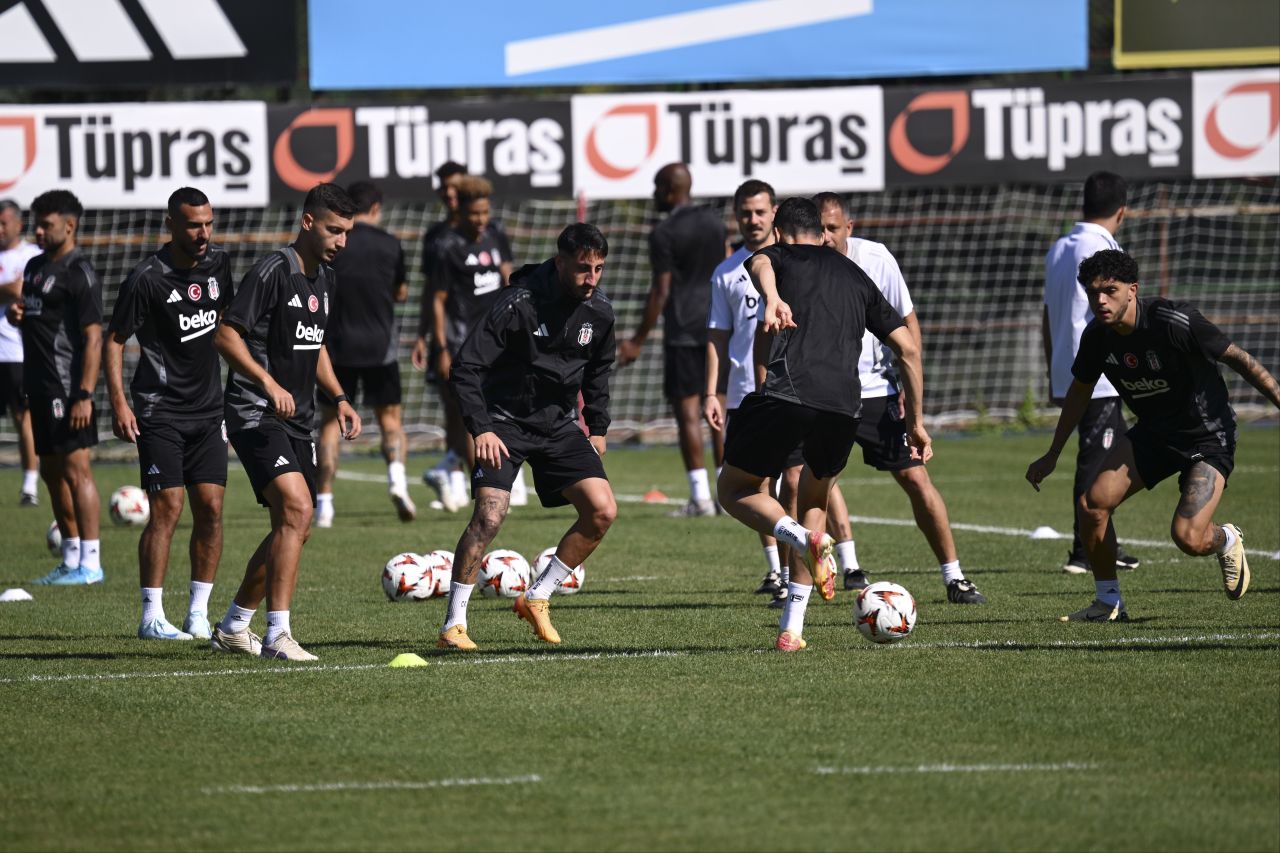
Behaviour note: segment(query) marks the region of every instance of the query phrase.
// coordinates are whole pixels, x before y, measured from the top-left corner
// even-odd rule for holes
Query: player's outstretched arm
[[[747,270],[753,284],[765,301],[765,307],[761,322],[764,331],[771,334],[778,332],[784,329],[796,327],[790,306],[781,299],[777,291],[776,274],[771,260],[764,254],[755,254],[748,260]]]
[[[1243,377],[1276,407],[1280,409],[1280,384],[1254,357],[1232,342],[1218,360],[1229,366]]]
[[[134,444],[140,432],[135,414],[132,410],[125,392],[123,378],[123,351],[128,339],[117,334],[107,334],[103,344],[103,367],[109,398],[113,411],[112,424],[113,432],[117,438]]]
[[[1068,390],[1049,451],[1044,455],[1030,464],[1025,475],[1029,483],[1039,492],[1039,483],[1054,470],[1058,458],[1072,432],[1074,432],[1089,404],[1093,390],[1094,384],[1085,384],[1073,379],[1072,383]]]
[[[659,320],[669,296],[672,279],[671,271],[654,273],[648,294],[644,311],[640,324],[630,338],[621,342],[617,348],[617,366],[626,367],[638,358],[647,338]]]
[[[903,385],[904,415],[908,442],[911,446],[913,457],[927,463],[932,457],[931,439],[923,425],[923,373],[921,352],[917,337],[907,325],[902,325],[892,331],[885,341],[894,352],[899,373]]]

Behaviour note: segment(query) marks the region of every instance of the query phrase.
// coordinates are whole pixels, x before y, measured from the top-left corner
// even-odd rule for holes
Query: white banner
[[[1248,176],[1275,176],[1280,172],[1280,67],[1264,69],[1198,72],[1193,73],[1193,92],[1194,138],[1193,157],[1194,176],[1198,178]]]
[[[694,179],[693,191],[696,196],[731,195],[742,182],[753,177],[770,183],[781,194],[833,191],[872,191],[884,188],[883,106],[880,86],[823,89],[586,95],[572,97],[575,190],[591,198],[642,198],[652,195],[654,173],[667,162],[687,162]]]
[[[205,103],[160,103],[0,106],[0,197],[12,197],[25,208],[41,192],[57,188],[71,190],[87,208],[162,208],[175,188],[190,185],[204,192],[215,206],[263,207],[268,201],[269,169],[265,105],[260,102]]]

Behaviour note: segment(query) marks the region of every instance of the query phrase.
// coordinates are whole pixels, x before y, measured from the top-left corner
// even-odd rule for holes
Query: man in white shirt
[[[33,507],[38,505],[37,489],[38,471],[30,420],[22,381],[23,351],[21,332],[3,316],[3,309],[8,303],[21,300],[24,270],[28,261],[42,252],[38,246],[23,239],[24,226],[21,208],[11,199],[0,200],[0,412],[8,408],[19,436],[20,457],[24,472],[20,496],[20,506]]]
[[[862,413],[856,441],[862,447],[864,463],[876,469],[890,472],[910,500],[915,520],[936,556],[950,604],[985,604],[987,598],[965,577],[959,563],[946,507],[921,460],[912,458],[906,435],[892,350],[868,331],[864,335],[858,370],[862,391]],[[884,245],[852,236],[852,222],[846,201],[838,194],[825,192],[812,197],[821,214],[824,243],[849,257],[873,280],[892,307],[900,313],[919,347],[921,339],[920,328],[910,295],[895,258]],[[833,535],[837,540],[836,550],[843,567],[846,590],[865,587],[868,583],[856,557],[851,528],[846,526]],[[829,514],[837,516],[835,508],[829,506]],[[838,499],[833,490],[833,503]]]
[[[1043,320],[1042,325],[1044,350],[1049,372],[1051,400],[1060,406],[1073,379],[1071,370],[1083,330],[1093,318],[1085,292],[1076,279],[1080,263],[1098,251],[1121,249],[1114,237],[1125,215],[1127,187],[1123,177],[1101,170],[1090,175],[1084,183],[1083,219],[1067,234],[1056,241],[1046,258]],[[1084,574],[1090,571],[1089,559],[1081,541],[1075,508],[1091,479],[1089,475],[1111,447],[1115,439],[1128,431],[1117,392],[1104,375],[1094,387],[1091,402],[1078,426],[1078,450],[1073,495],[1073,544],[1062,571],[1071,574]],[[1136,569],[1140,561],[1118,549],[1117,569]]]

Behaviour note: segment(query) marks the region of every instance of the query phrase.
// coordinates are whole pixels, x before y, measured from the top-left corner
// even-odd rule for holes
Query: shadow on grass
[[[161,656],[144,653],[123,652],[66,652],[8,652],[0,653],[0,659],[21,660],[103,660],[153,658],[166,658],[170,656]]]

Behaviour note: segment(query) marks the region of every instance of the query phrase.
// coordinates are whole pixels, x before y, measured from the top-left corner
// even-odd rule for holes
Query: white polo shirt
[[[22,241],[14,249],[0,251],[0,284],[7,284],[15,280],[21,280],[27,263],[32,257],[41,254],[41,250],[33,243]],[[9,323],[2,310],[0,310],[0,363],[21,363],[23,359],[23,348],[20,330]]]
[[[711,278],[711,302],[707,323],[709,329],[725,330],[731,332],[727,350],[729,365],[726,408],[731,410],[737,408],[744,397],[755,389],[753,347],[760,301],[760,295],[754,287],[744,266],[745,262],[753,253],[743,246],[716,267]]]
[[[878,287],[889,303],[905,318],[914,311],[914,306],[896,259],[883,244],[850,236],[847,240],[846,255],[861,267]],[[864,335],[859,363],[859,378],[863,399],[889,396],[898,392],[893,350],[867,330]]]
[[[1083,330],[1093,318],[1084,289],[1077,280],[1080,263],[1098,251],[1121,249],[1109,230],[1094,223],[1078,222],[1069,233],[1056,241],[1046,257],[1044,303],[1047,309],[1052,346],[1050,368],[1052,397],[1064,397],[1073,379],[1071,370]],[[1114,386],[1103,375],[1094,387],[1092,399],[1118,396]]]

